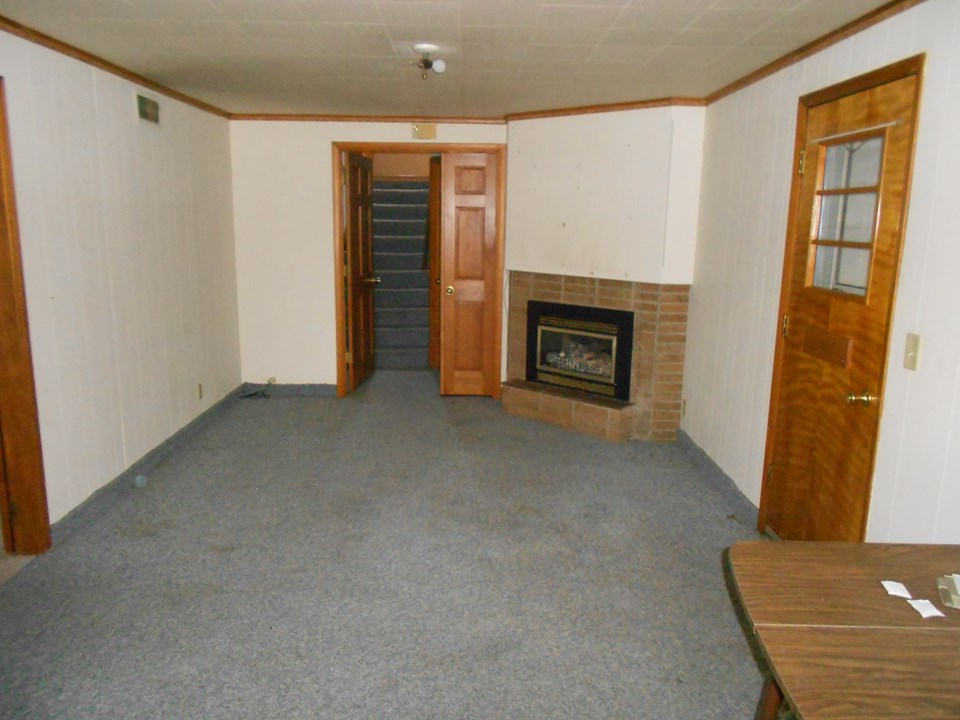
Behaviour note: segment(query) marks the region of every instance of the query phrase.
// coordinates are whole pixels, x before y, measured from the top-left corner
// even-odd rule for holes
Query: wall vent
[[[150,98],[137,94],[138,115],[142,119],[159,125],[159,106],[158,102]]]

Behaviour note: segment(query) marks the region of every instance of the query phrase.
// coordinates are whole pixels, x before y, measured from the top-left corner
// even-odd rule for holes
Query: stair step
[[[420,254],[421,258],[426,248],[426,239],[422,237],[407,237],[375,236],[373,242],[373,250],[375,254],[380,253],[416,253]]]
[[[399,220],[383,219],[374,216],[373,223],[373,230],[374,236],[410,237],[425,238],[427,229],[425,221],[404,219]]]
[[[429,329],[425,327],[410,327],[406,328],[377,328],[375,332],[376,349],[405,349],[426,348],[429,343]]]
[[[376,181],[373,190],[373,197],[374,203],[427,205],[429,196],[428,184],[402,183],[403,187],[382,187],[382,182]]]
[[[419,270],[389,270],[385,271],[378,271],[378,275],[381,279],[380,288],[385,289],[426,289],[429,283],[427,271]]]
[[[376,307],[385,309],[390,308],[423,308],[427,307],[428,299],[428,289],[399,289],[377,288],[374,295]]]
[[[377,307],[375,311],[375,325],[377,329],[393,327],[426,327],[429,323],[429,312],[427,308],[385,308]]]
[[[428,351],[425,349],[386,349],[382,350],[378,349],[376,352],[376,367],[382,369],[424,369],[428,367]]]
[[[427,220],[427,205],[396,203],[376,203],[375,201],[373,210],[375,219],[382,220],[403,220],[418,221],[425,224]]]
[[[378,272],[392,270],[423,270],[423,266],[424,256],[422,251],[416,252],[374,252],[374,271]]]

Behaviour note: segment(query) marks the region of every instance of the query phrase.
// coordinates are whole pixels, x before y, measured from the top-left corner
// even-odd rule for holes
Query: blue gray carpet
[[[754,508],[730,488],[707,477],[680,445],[633,443],[615,445],[506,415],[490,399],[440,398],[431,372],[379,372],[352,397],[236,400],[213,422],[192,433],[147,474],[143,488],[125,478],[99,493],[57,527],[56,546],[0,588],[0,717],[37,719],[260,718],[400,719],[751,718],[762,681],[725,590],[720,552],[734,541],[753,537]]]

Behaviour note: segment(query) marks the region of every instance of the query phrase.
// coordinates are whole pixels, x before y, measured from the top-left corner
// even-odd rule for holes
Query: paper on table
[[[907,601],[923,618],[940,617],[944,617],[944,614],[933,605],[929,600],[923,599],[912,599]]]
[[[901,582],[886,580],[880,582],[888,594],[892,596],[910,599],[912,596],[905,586]]]

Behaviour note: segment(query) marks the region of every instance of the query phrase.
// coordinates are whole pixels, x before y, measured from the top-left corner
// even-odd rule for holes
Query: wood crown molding
[[[396,123],[426,123],[449,124],[479,124],[502,125],[506,123],[505,118],[480,118],[413,116],[383,116],[361,115],[311,114],[238,113],[233,113],[229,115],[229,120],[246,121],[276,121],[299,122],[373,122]]]
[[[430,122],[450,124],[503,124],[514,121],[672,106],[708,106],[779,71],[885,20],[925,2],[925,0],[892,0],[884,5],[738,79],[703,98],[675,97],[607,104],[601,104],[507,114],[500,118],[493,117],[477,118],[314,114],[231,113],[153,81],[97,56],[1,16],[0,25],[1,30],[69,56],[171,98],[229,120],[253,121],[324,122]]]
[[[224,110],[175,90],[128,70],[105,59],[16,22],[0,15],[0,30],[45,47],[95,67],[145,88],[209,113],[228,119],[230,114]]]
[[[581,106],[539,111],[533,111],[507,114],[505,118],[508,122],[555,117],[601,113],[672,106],[687,106],[702,107],[707,104],[705,98],[679,97],[668,97],[648,100]]]
[[[921,4],[924,0],[892,0],[884,5],[797,49],[716,91],[706,97],[706,104],[712,104],[785,68],[796,63],[873,26],[887,19]]]

